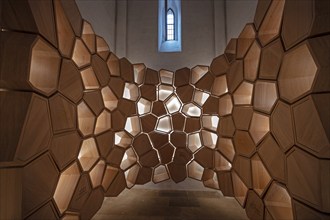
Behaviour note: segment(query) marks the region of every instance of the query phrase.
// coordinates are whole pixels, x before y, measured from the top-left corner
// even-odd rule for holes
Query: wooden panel
[[[202,176],[203,184],[204,186],[210,188],[214,189],[219,190],[219,183],[217,178],[217,174],[212,170],[210,169],[205,169],[203,173],[203,178]]]
[[[80,177],[78,182],[76,188],[69,206],[69,209],[77,210],[81,210],[83,206],[90,194],[92,190],[92,188],[90,184],[90,180],[89,179],[88,174],[82,174]]]
[[[28,217],[26,219],[30,220],[35,219],[44,219],[55,220],[59,219],[58,215],[54,206],[52,203],[53,202],[48,202],[42,207],[38,209],[38,210]]]
[[[166,84],[171,85],[173,84],[173,81],[174,73],[170,71],[162,69],[162,70],[159,71],[160,80],[162,84]]]
[[[249,190],[247,195],[246,208],[245,206],[247,216],[251,219],[258,220],[263,220],[264,218],[264,206],[263,202],[254,191],[250,190]]]
[[[157,118],[154,116],[150,114],[147,115],[142,117],[141,118],[141,122],[142,130],[145,132],[150,132],[155,130],[156,122],[157,122]]]
[[[253,189],[261,198],[263,194],[264,194],[268,187],[272,179],[265,167],[258,154],[256,154],[251,158],[252,169],[252,173]]]
[[[53,197],[56,205],[61,214],[63,214],[67,209],[74,192],[80,176],[80,173],[79,168],[77,163],[75,162],[62,172],[59,178],[54,195]]]
[[[107,163],[116,167],[119,167],[120,165],[125,152],[125,151],[126,150],[121,147],[115,145],[115,146],[112,147],[107,157]],[[106,190],[108,188],[103,185]],[[107,175],[106,173],[105,175]]]
[[[94,54],[96,50],[96,38],[95,33],[90,23],[86,21],[83,22],[82,36],[83,37],[81,37],[84,42],[89,50],[91,54]],[[71,17],[70,15],[69,19]]]
[[[241,60],[235,60],[231,65],[226,75],[227,79],[227,84],[229,92],[232,93],[238,86],[243,80],[243,61]]]
[[[237,40],[237,53],[236,57],[239,58],[243,58],[256,37],[256,34],[254,29],[253,24],[246,24],[242,31],[241,32]]]
[[[158,151],[160,159],[162,164],[166,164],[171,162],[172,160],[173,155],[174,151],[175,148],[169,143],[159,149]]]
[[[6,106],[6,108],[0,108],[0,121],[1,119],[0,128],[1,132],[0,145],[0,162],[9,161],[13,161],[14,159],[17,147],[18,147],[19,139],[29,107],[30,102],[32,97],[32,93],[24,93],[20,92],[8,91],[0,91],[0,106]]]
[[[250,157],[254,152],[256,148],[254,143],[251,137],[247,131],[243,131],[237,130],[235,133],[234,138],[233,140],[235,145],[236,153],[241,155],[243,156]]]
[[[141,92],[141,96],[146,99],[150,101],[156,101],[157,97],[156,90],[156,86],[152,85],[142,85],[140,88]]]
[[[119,169],[108,165],[106,168],[104,176],[102,182],[102,186],[105,191],[107,191],[110,185],[112,184],[116,177],[119,171]],[[108,196],[106,193],[105,196]]]
[[[171,143],[176,147],[178,147],[185,148],[187,144],[187,137],[186,133],[182,132],[173,132],[172,134],[171,132],[170,139]]]
[[[236,173],[244,183],[245,186],[249,188],[252,188],[252,177],[251,160],[248,158],[241,156],[236,156],[234,161],[233,164],[233,169],[234,169]]]
[[[124,129],[126,121],[126,117],[118,110],[115,111],[111,113],[112,122],[112,126],[111,126],[115,131],[122,130]]]
[[[72,53],[74,43],[75,35],[73,31],[69,21],[65,14],[62,4],[59,0],[55,0],[54,3],[55,15],[57,32],[58,44],[61,55],[67,58],[70,58]]]
[[[313,82],[316,75],[317,70],[317,66],[306,43],[305,43],[296,47],[289,51],[284,55],[279,76],[278,81],[280,95],[285,101],[293,102],[297,100],[307,93],[312,89]]]
[[[111,75],[114,76],[120,76],[120,65],[118,57],[113,53],[111,53],[107,60],[107,65]]]
[[[258,113],[254,112],[252,117],[251,124],[249,131],[250,134],[255,144],[258,144],[262,139],[269,131],[269,117]]]
[[[248,189],[244,183],[242,181],[238,175],[234,172],[232,172],[232,179],[233,183],[234,195],[236,199],[243,208],[245,205],[247,194]]]
[[[231,164],[226,158],[219,153],[219,151],[215,151],[214,156],[214,167],[215,171],[227,171],[231,170],[232,165]]]
[[[81,39],[77,38],[76,38],[75,42],[72,56],[72,60],[74,61],[78,68],[81,68],[90,64],[91,62],[91,55],[85,45]]]
[[[264,79],[273,79],[273,80],[277,79],[277,77],[279,72],[284,50],[280,39],[277,40],[269,44],[262,49],[260,61],[259,78]]]
[[[97,55],[93,55],[92,58],[92,62],[91,60],[92,67],[101,86],[104,86],[108,84],[110,79],[110,73],[105,62]]]
[[[157,101],[153,103],[152,112],[154,114],[157,116],[162,116],[166,114],[167,113],[165,107],[164,108],[164,103],[160,101]]]
[[[213,84],[214,80],[214,76],[209,72],[208,72],[195,84],[196,88],[198,88],[205,91],[211,91],[211,88]]]
[[[224,53],[226,57],[230,64],[231,63],[236,59],[237,42],[237,39],[235,38],[232,39],[231,38],[225,49],[225,53]]]
[[[176,113],[178,114],[173,114],[172,117],[173,130],[177,131],[175,130],[183,131],[185,124],[185,117],[180,113]]]
[[[176,183],[177,183],[181,182],[187,178],[187,174],[186,165],[180,165],[173,162],[169,164],[168,163],[168,168],[170,173],[171,179]]]
[[[152,175],[152,168],[142,167],[141,167],[135,183],[138,184],[145,184],[151,181]]]
[[[104,161],[102,160],[100,160],[89,173],[90,178],[92,185],[93,188],[95,188],[101,185],[102,180],[106,166]]]
[[[186,118],[186,122],[184,131],[188,133],[195,132],[195,131],[199,131],[201,128],[201,123],[199,118]]]
[[[258,35],[258,37],[262,45],[264,46],[271,41],[276,38],[280,34],[280,30],[282,21],[282,17],[284,8],[284,6],[286,2],[285,0],[280,0],[282,1],[272,1],[267,12],[259,30]]]
[[[74,31],[76,36],[80,36],[81,34],[82,25],[83,21],[76,3],[74,0],[61,0],[62,5],[65,13]]]
[[[110,111],[112,111],[117,108],[118,103],[118,99],[117,98],[113,92],[110,88],[111,87],[107,86],[103,88],[102,88],[101,92],[103,100],[104,106]]]
[[[43,1],[23,1],[18,4],[12,3],[14,2],[7,0],[9,1],[3,1],[2,4],[1,28],[12,30],[27,32],[39,33],[42,35],[56,47],[57,47],[56,31],[55,27],[53,6],[51,0]]]
[[[76,103],[82,98],[83,92],[83,85],[81,79],[80,74],[77,68],[72,61],[63,58],[62,63],[61,70],[58,89],[61,93],[73,102]]]
[[[238,107],[240,106],[235,106],[233,110],[233,118],[236,128],[236,129],[245,130],[247,131],[249,128],[253,113],[253,108],[251,107],[246,106]]]
[[[89,67],[81,71],[81,76],[84,86],[85,90],[94,90],[99,88],[100,87],[98,79],[97,79],[93,68],[91,67]]]
[[[264,140],[259,146],[258,153],[263,162],[271,175],[272,178],[284,183],[286,182],[286,166],[285,168],[286,161],[285,156],[281,149],[273,138],[269,133],[266,138]]]
[[[111,126],[111,115],[108,111],[104,110],[98,117],[95,125],[94,134],[96,134],[96,135],[104,132],[108,130],[110,130]]]
[[[211,63],[210,68],[211,73],[212,73],[216,76],[222,75],[226,73],[229,67],[229,64],[225,56],[226,55],[221,55],[213,59]],[[228,46],[230,44],[229,42]]]
[[[51,158],[48,154],[44,154],[44,155],[35,160],[23,168],[22,185],[22,217],[24,218],[34,210],[39,207],[45,202],[50,199],[55,189],[59,174],[55,164],[53,163]]]
[[[120,99],[118,103],[118,110],[122,112],[124,116],[127,116],[125,117],[132,115],[137,114],[137,112],[136,103],[132,101],[123,99]]]
[[[19,145],[17,149],[15,158],[22,161],[26,161],[30,160],[42,152],[43,152],[49,148],[50,141],[52,133],[51,127],[50,116],[47,100],[36,95],[33,95],[31,101],[28,114],[27,114],[20,138]],[[36,132],[39,136],[35,136]]]
[[[200,78],[203,78],[207,72],[208,72],[209,68],[208,66],[202,66],[198,65],[191,69],[191,84],[194,85],[202,79]]]
[[[223,195],[226,196],[234,197],[233,186],[232,178],[231,173],[231,172],[226,171],[228,172],[217,172],[217,175],[219,184],[219,188]]]
[[[98,189],[93,190],[88,199],[82,208],[80,212],[80,218],[83,219],[91,219],[101,207],[103,203],[104,195],[104,193],[102,189],[100,188],[96,188]]]
[[[192,101],[194,89],[191,85],[188,85],[184,86],[176,88],[176,91],[178,96],[183,103],[186,103]]]
[[[50,113],[52,121],[53,132],[55,133],[72,130],[76,128],[76,111],[75,106],[61,95],[58,94],[54,96],[49,100]]]
[[[22,219],[22,168],[0,168],[0,192],[1,196],[0,201],[0,210],[1,208],[0,217],[2,219]]]
[[[78,127],[79,129],[82,133],[85,136],[93,133],[94,129],[95,122],[96,120],[95,116],[90,109],[85,103],[86,102],[82,102],[78,105],[77,109],[78,119]]]
[[[294,211],[295,217],[298,219],[307,220],[311,219],[320,220],[324,220],[329,219],[329,215],[324,213],[318,212],[311,208],[307,206],[302,204],[295,200],[293,200],[292,203]]]
[[[154,167],[159,164],[159,161],[157,151],[153,149],[151,149],[151,150],[141,156],[139,154],[139,161],[142,166],[149,167]]]
[[[255,89],[254,96],[253,105],[255,109],[269,114],[278,98],[277,92],[276,83],[270,82],[260,81],[258,80],[255,84]]]
[[[204,147],[202,148],[196,154],[195,152],[194,158],[199,164],[205,168],[211,168],[211,170],[214,166],[214,151],[206,147]]]
[[[132,64],[125,58],[122,58],[119,60],[120,66],[121,77],[126,81],[130,82],[134,82],[134,72]]]
[[[177,70],[174,75],[175,75],[175,79],[174,84],[176,87],[185,86],[183,85],[188,85],[190,81],[190,77],[191,73],[190,74],[190,69],[186,68],[182,68],[182,69]]]
[[[271,0],[261,0],[263,1],[258,1],[258,2],[254,18],[254,23],[257,30],[258,30],[264,17],[266,14],[271,2]]]
[[[220,121],[218,129],[218,133],[223,136],[229,137],[233,137],[235,130],[235,128],[233,120],[231,116],[225,116],[227,117],[223,117]]]
[[[115,197],[119,195],[126,187],[126,182],[124,173],[121,171],[119,171],[117,175],[115,177],[111,183],[109,188],[108,189],[105,194],[105,196],[110,197]],[[103,198],[102,199],[103,201]]]
[[[169,139],[168,134],[166,134],[158,132],[152,132],[148,134],[150,135],[149,136],[154,148],[158,149],[160,148],[169,142]]]
[[[210,96],[206,101],[203,106],[203,114],[218,114],[219,103],[219,99],[214,97]]]
[[[244,59],[244,79],[252,82],[256,80],[258,72],[259,67],[259,63],[261,51],[261,48],[258,42],[256,41],[254,41],[254,42],[247,53]]]
[[[125,83],[120,77],[111,77],[109,84],[109,86],[111,89],[115,94],[117,98],[121,98],[123,94]]]
[[[197,180],[201,181],[202,179],[203,174],[204,170],[204,168],[195,161],[192,161],[192,162],[188,164],[187,169],[188,167],[188,175],[189,177],[194,179]]]
[[[188,148],[177,148],[174,155],[173,160],[173,161],[175,164],[184,165],[188,164],[188,163],[192,158],[193,160],[193,156],[192,153],[188,150],[186,149]]]
[[[139,156],[144,154],[153,148],[148,137],[146,134],[140,134],[140,135],[136,137],[133,141],[133,147],[136,152]]]
[[[145,84],[155,85],[159,84],[159,81],[158,72],[152,69],[147,68],[145,75]]]
[[[169,172],[168,172],[166,167],[163,165],[161,165],[157,167],[154,170],[154,171],[152,179],[153,182],[156,183],[162,182],[169,179],[170,178],[169,176]]]
[[[78,155],[78,153],[81,143],[81,139],[79,135],[76,131],[72,131],[74,132],[69,132],[53,136],[51,143],[50,151],[52,154],[53,158],[60,170],[62,170],[72,162],[73,162]]]
[[[135,164],[135,165],[125,172],[127,188],[130,189],[135,185],[137,179],[141,166],[139,164]]]
[[[83,171],[90,171],[90,170],[99,158],[99,154],[97,148],[95,140],[92,136],[91,138],[90,138],[83,140],[82,144],[78,157],[79,161]]]
[[[293,219],[292,207],[291,203],[291,199],[286,189],[279,184],[275,182],[273,182],[268,191],[264,199],[265,207],[268,209],[269,213],[273,219]]]
[[[233,95],[234,104],[237,105],[250,105],[252,101],[253,87],[255,86],[251,83],[246,82],[242,82],[241,84],[236,90]]]
[[[107,60],[108,57],[110,53],[110,51],[109,47],[106,42],[102,37],[98,36],[96,36],[96,49],[97,53],[103,60]]]
[[[281,101],[279,101],[276,106],[271,116],[271,130],[274,135],[274,136],[279,144],[280,147],[286,151],[287,150],[292,147],[294,143],[293,122],[291,114],[291,110],[290,106]]]
[[[233,161],[235,155],[235,151],[234,146],[232,141],[233,140],[229,138],[225,138],[219,137],[217,143],[217,150],[223,155],[231,162]]]
[[[220,96],[228,92],[228,89],[226,75],[221,76],[217,77],[216,77],[213,84],[212,91],[211,91],[213,95]]]
[[[140,85],[144,82],[146,66],[143,64],[133,64],[134,74],[134,82],[138,84],[139,85]]]
[[[330,158],[330,125],[329,121],[330,115],[330,94],[319,94],[315,95],[309,96],[295,104],[293,108],[294,122],[296,133],[297,140],[297,144],[310,152],[318,157],[325,158]]]
[[[326,212],[330,212],[330,202],[329,200],[330,190],[328,186],[329,180],[329,176],[330,164],[329,160],[320,160],[299,149],[295,147],[290,152],[287,157],[287,167],[288,183],[287,185],[290,191],[295,198],[321,211]]]

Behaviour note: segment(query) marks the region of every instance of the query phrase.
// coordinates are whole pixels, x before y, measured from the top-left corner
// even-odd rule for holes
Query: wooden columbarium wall
[[[246,25],[237,39],[231,39],[223,55],[215,58],[210,66],[196,66],[191,69],[183,68],[173,72],[165,70],[156,71],[148,68],[143,64],[132,64],[125,58],[119,59],[110,49],[102,37],[96,35],[88,22],[82,19],[74,0],[0,0],[1,31],[0,36],[0,219],[90,219],[102,205],[104,196],[117,196],[126,188],[152,181],[156,183],[169,179],[179,182],[189,177],[203,182],[205,186],[220,190],[226,196],[235,197],[251,219],[329,219],[330,207],[330,1],[316,0],[263,0],[258,3],[254,22]]]

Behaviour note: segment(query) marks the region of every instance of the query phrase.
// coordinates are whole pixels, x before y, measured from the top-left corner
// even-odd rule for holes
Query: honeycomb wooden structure
[[[330,2],[321,0],[296,1],[282,0],[267,0],[259,1],[253,23],[247,24],[237,38],[230,40],[224,54],[214,59],[209,67],[196,65],[193,69],[183,68],[173,72],[166,70],[155,71],[142,64],[132,64],[125,58],[120,59],[112,52],[103,38],[95,34],[91,25],[82,18],[73,0],[14,1],[2,0],[0,4],[0,171],[0,219],[87,219],[92,217],[101,206],[104,196],[117,196],[126,188],[152,181],[157,183],[170,179],[178,183],[189,177],[203,182],[205,186],[220,190],[226,196],[235,197],[251,219],[329,219],[330,209],[330,102]]]

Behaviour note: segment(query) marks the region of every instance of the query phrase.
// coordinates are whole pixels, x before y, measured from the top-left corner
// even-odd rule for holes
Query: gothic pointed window
[[[159,4],[158,17],[158,52],[181,52],[182,48],[181,47],[181,0],[158,0]]]

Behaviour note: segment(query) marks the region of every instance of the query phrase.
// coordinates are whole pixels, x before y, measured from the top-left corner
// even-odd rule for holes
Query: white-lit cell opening
[[[201,107],[202,107],[209,97],[209,94],[202,92],[198,90],[195,90],[194,97],[194,102],[197,104]]]
[[[78,106],[77,108],[78,112],[78,126],[83,135],[88,135],[92,134],[94,129],[95,117],[94,115],[87,105],[83,102],[81,102]]]
[[[53,197],[56,204],[61,214],[66,211],[70,202],[74,192],[80,176],[80,172],[77,163],[74,163],[69,167],[62,173],[61,174]]]
[[[168,71],[164,70],[160,70],[160,75],[161,83],[168,84],[172,85],[173,83],[173,74],[174,76],[173,72]]]
[[[183,106],[182,112],[188,116],[195,117],[200,117],[201,115],[201,109],[194,104],[192,103],[188,103]]]
[[[134,82],[138,84],[139,85],[143,83],[145,71],[146,68],[144,64],[135,64],[133,65],[134,73]]]
[[[138,111],[139,115],[142,115],[150,112],[151,108],[151,102],[143,98],[140,98],[140,99],[138,103]]]
[[[98,134],[105,131],[109,130],[111,127],[111,117],[110,113],[105,110],[98,116],[95,128],[95,134]]]
[[[135,136],[141,132],[140,121],[139,117],[138,116],[135,116],[127,118],[125,126],[125,130],[132,135]]]
[[[118,104],[118,100],[117,98],[109,87],[107,86],[108,87],[104,87],[101,91],[104,104],[107,109],[111,111],[115,109],[116,108]]]
[[[125,152],[121,162],[120,167],[123,170],[125,170],[132,166],[132,165],[136,163],[137,159],[137,157],[135,153],[132,148],[128,148]]]
[[[212,149],[214,149],[216,146],[217,141],[218,137],[216,133],[211,132],[204,130],[202,130],[202,137],[204,146],[208,147]]]
[[[206,66],[197,66],[195,67],[191,70],[192,74],[191,83],[193,84],[197,83],[208,71],[210,69]]]
[[[207,128],[211,130],[216,131],[218,126],[219,121],[219,117],[217,116],[202,116],[202,123],[204,128]]]
[[[105,161],[101,160],[100,160],[90,172],[89,174],[92,184],[93,188],[95,188],[101,185],[102,178],[104,174],[106,163],[105,165]]]
[[[94,138],[91,138],[84,140],[81,147],[78,157],[80,163],[84,171],[88,171],[96,162],[99,158],[99,154],[97,148]]]
[[[153,181],[154,183],[158,183],[169,179],[169,175],[165,166],[163,165],[161,165],[157,167],[154,170],[153,177]]]
[[[200,135],[199,133],[195,133],[193,134],[189,134],[188,137],[188,147],[190,150],[190,151],[194,153],[195,152],[200,148],[202,147]]]
[[[171,120],[169,116],[165,116],[165,117],[160,118],[158,122],[156,130],[159,131],[168,133],[169,132],[172,130],[171,124]]]
[[[165,103],[167,109],[170,114],[177,112],[180,110],[181,104],[178,98],[174,95],[168,100],[167,99],[166,105]]]
[[[138,99],[139,95],[138,87],[134,84],[130,83],[125,83],[125,85],[123,93],[123,98],[126,99],[130,100],[135,101]]]
[[[161,101],[165,101],[171,94],[172,96],[173,91],[173,87],[172,86],[160,85],[158,89],[158,99]]]
[[[191,178],[201,181],[202,179],[203,174],[204,170],[204,168],[199,164],[195,161],[192,161],[188,166],[188,176]]]
[[[217,151],[216,151],[214,156],[215,170],[218,171],[226,171],[230,170],[232,166],[230,162]]]
[[[137,177],[138,177],[139,172],[140,168],[139,164],[137,164],[135,165],[125,172],[125,175],[127,187],[128,188],[130,189],[131,188],[135,185]]]
[[[118,146],[126,149],[127,148],[131,145],[132,140],[130,136],[124,131],[120,131],[122,132],[116,132],[115,135],[115,145],[117,145]]]

